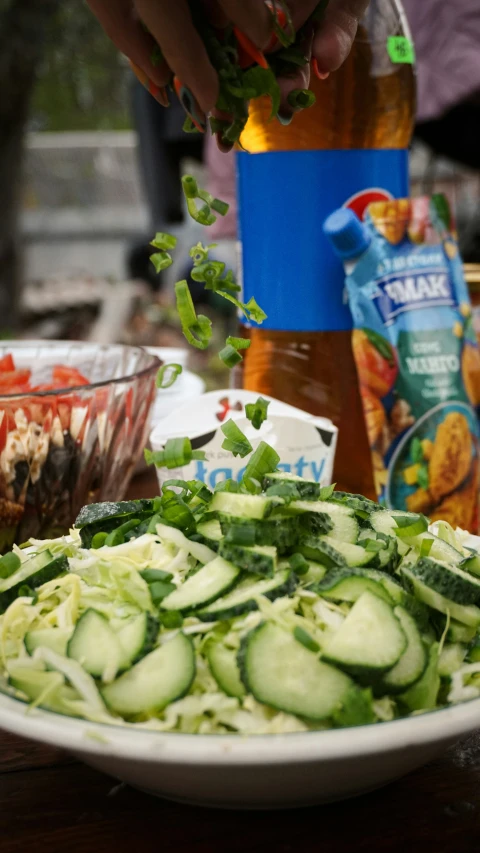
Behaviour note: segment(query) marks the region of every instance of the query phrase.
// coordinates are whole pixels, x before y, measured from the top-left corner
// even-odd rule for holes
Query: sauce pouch
[[[430,197],[374,202],[367,209],[364,225],[369,246],[347,269],[346,285],[353,318],[353,347],[373,464],[375,485],[379,502],[388,507],[423,513],[433,521],[441,519],[472,532],[478,533],[480,356],[473,326],[471,305],[447,201],[441,194]]]

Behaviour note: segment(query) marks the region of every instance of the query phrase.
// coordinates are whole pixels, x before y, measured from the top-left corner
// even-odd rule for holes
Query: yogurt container
[[[274,447],[280,457],[279,469],[327,485],[331,483],[337,436],[337,428],[329,419],[317,417],[265,395],[262,397],[270,402],[267,419],[257,431],[245,416],[245,405],[257,401],[259,394],[250,391],[225,389],[209,392],[174,409],[156,425],[150,436],[150,446],[155,451],[162,450],[169,438],[189,437],[193,449],[205,450],[206,461],[194,460],[187,465],[176,469],[157,468],[157,473],[160,486],[168,479],[201,480],[212,490],[220,481],[232,478],[238,480],[242,478],[248,458],[235,457],[221,447],[225,437],[220,426],[230,419],[235,420],[250,442],[254,451],[262,439]]]

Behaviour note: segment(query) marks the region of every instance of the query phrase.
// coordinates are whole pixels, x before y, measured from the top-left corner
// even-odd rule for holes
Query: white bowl
[[[456,706],[400,720],[354,728],[284,735],[238,736],[187,735],[133,730],[129,728],[94,724],[40,710],[29,711],[21,701],[2,695],[0,699],[0,726],[18,735],[62,748],[95,768],[152,794],[197,805],[243,809],[277,809],[310,805],[354,796],[382,786],[430,761],[454,742],[478,727],[480,720],[480,700],[476,699]]]

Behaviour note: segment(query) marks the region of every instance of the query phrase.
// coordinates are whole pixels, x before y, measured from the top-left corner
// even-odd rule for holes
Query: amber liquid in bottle
[[[310,85],[316,96],[316,105],[298,114],[288,127],[269,119],[270,103],[266,98],[251,103],[249,120],[241,141],[249,152],[309,149],[348,149],[407,148],[411,137],[414,117],[415,91],[414,69],[409,64],[390,65],[386,48],[388,34],[402,34],[402,23],[397,4],[386,0],[377,0],[372,3],[359,31],[351,54],[340,70],[323,82],[312,77]],[[242,330],[242,334],[251,339],[251,345],[233,379],[235,386],[267,394],[313,414],[330,417],[339,429],[334,476],[338,488],[376,498],[371,460],[351,343],[351,331],[290,332],[264,329],[260,326]],[[296,296],[292,282],[292,300]],[[254,294],[254,281],[249,287]]]

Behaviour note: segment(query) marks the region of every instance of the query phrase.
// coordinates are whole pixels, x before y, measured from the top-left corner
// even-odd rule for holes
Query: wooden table
[[[379,791],[342,803],[294,811],[244,813],[193,808],[150,797],[122,785],[51,748],[26,741],[10,734],[0,733],[0,853],[171,853],[285,853],[352,853],[377,851],[393,853],[480,853],[480,733],[466,739],[430,765]],[[130,490],[131,498],[154,494],[155,478],[149,473],[137,477]]]

